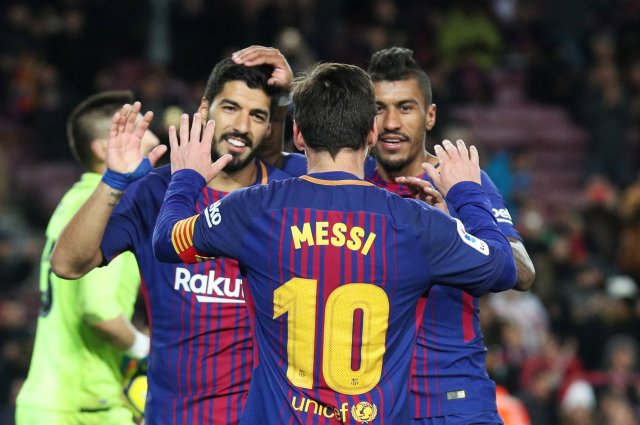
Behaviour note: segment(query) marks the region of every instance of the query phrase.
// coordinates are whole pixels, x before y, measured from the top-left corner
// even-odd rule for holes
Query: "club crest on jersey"
[[[216,226],[221,222],[222,217],[219,211],[219,206],[222,200],[219,200],[214,203],[208,206],[204,214],[207,224],[209,228]]]
[[[356,422],[361,423],[367,425],[376,418],[377,414],[377,405],[364,401],[362,401],[352,406],[351,411],[352,416]]]
[[[466,230],[464,226],[460,220],[455,219],[457,224],[457,230],[461,239],[468,245],[484,255],[487,256],[489,255],[489,248],[487,244],[482,240],[466,232]]]

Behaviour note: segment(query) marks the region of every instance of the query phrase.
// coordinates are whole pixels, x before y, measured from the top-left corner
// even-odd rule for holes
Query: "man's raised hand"
[[[179,135],[174,125],[169,127],[169,135],[171,150],[171,169],[172,173],[184,169],[190,169],[194,170],[203,176],[208,183],[232,160],[232,156],[229,154],[222,155],[216,162],[211,163],[211,150],[213,135],[214,137],[215,124],[213,120],[208,120],[202,132],[202,116],[199,112],[193,115],[193,122],[189,130],[189,117],[186,113],[181,116]]]
[[[476,148],[472,145],[468,150],[463,140],[457,140],[455,145],[448,140],[444,140],[442,146],[438,145],[435,146],[435,152],[440,165],[440,172],[436,171],[434,167],[428,163],[423,163],[422,166],[443,196],[446,196],[449,190],[456,184],[465,181],[469,181],[481,184],[481,178],[478,153]]]
[[[135,102],[133,105],[125,104],[120,111],[115,113],[111,123],[109,139],[107,149],[106,164],[108,169],[118,173],[126,174],[134,172],[143,160],[144,156],[141,150],[141,140],[145,133],[148,129],[153,118],[153,113],[148,110],[140,120],[139,115],[141,108],[140,102]],[[166,151],[167,147],[163,145],[158,145],[149,153],[148,158],[152,166],[155,165],[158,160]]]

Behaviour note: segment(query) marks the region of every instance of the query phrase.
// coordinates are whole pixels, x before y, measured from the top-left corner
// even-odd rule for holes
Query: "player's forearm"
[[[192,228],[193,223],[184,224],[183,220],[187,219],[195,214],[195,200],[206,182],[198,173],[192,170],[186,169],[174,173],[156,221],[153,237],[154,256],[160,261],[172,263],[185,262],[196,262],[194,249],[192,245],[192,234],[185,234]]]
[[[136,358],[143,358],[149,353],[149,338],[136,329],[123,315],[119,315],[118,317],[95,324],[93,327],[109,344],[120,350],[124,351]]]
[[[526,291],[530,289],[533,284],[535,277],[535,268],[522,242],[514,238],[508,238],[511,246],[516,265],[517,272],[516,273],[516,283],[513,289],[520,291]]]
[[[77,279],[101,264],[103,260],[100,245],[111,214],[124,192],[116,190],[101,182],[94,192],[78,211],[62,232],[55,246],[50,259],[53,272],[60,277],[68,279]]]
[[[453,207],[458,214],[467,231],[483,241],[489,246],[490,255],[496,257],[496,264],[501,264],[501,270],[497,270],[497,277],[490,291],[495,292],[507,290],[513,288],[516,281],[516,266],[512,249],[510,243],[499,228],[492,212],[490,201],[479,184],[463,182],[453,186],[447,196]]]

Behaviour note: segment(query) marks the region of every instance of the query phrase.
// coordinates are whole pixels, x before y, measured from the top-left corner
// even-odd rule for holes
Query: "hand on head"
[[[170,126],[169,131],[169,135],[171,150],[171,167],[172,173],[182,169],[192,169],[202,175],[208,183],[232,160],[232,156],[229,154],[222,155],[217,161],[211,164],[211,146],[215,128],[215,124],[213,120],[209,120],[204,128],[204,133],[202,130],[202,116],[199,112],[193,115],[193,122],[189,130],[189,116],[182,113],[179,134],[176,130],[175,126]]]
[[[446,196],[449,190],[456,184],[465,181],[469,181],[481,184],[481,178],[479,162],[479,156],[476,148],[472,145],[468,150],[463,140],[457,140],[455,145],[448,140],[444,140],[441,145],[435,145],[435,153],[438,159],[440,167],[440,173],[430,163],[423,163],[422,167],[427,173],[443,196]]]
[[[278,87],[289,92],[293,79],[293,73],[290,66],[282,53],[276,48],[253,45],[233,53],[231,57],[234,62],[248,66],[256,66],[265,64],[273,67],[274,69],[272,74],[268,81],[268,84]]]

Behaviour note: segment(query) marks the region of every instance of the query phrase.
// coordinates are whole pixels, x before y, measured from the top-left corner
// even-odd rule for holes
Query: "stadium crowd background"
[[[58,0],[2,1],[0,24],[0,425],[12,424],[15,396],[28,370],[39,301],[37,277],[45,225],[59,199],[80,174],[67,149],[64,123],[71,108],[86,96],[104,89],[133,89],[145,108],[156,112],[155,131],[161,138],[182,111],[194,113],[211,66],[224,55],[254,43],[280,48],[296,72],[319,60],[353,63],[364,67],[372,52],[393,45],[409,47],[430,76],[439,120],[428,142],[459,138],[480,147],[484,166],[507,199],[538,273],[531,293],[510,292],[483,298],[481,313],[488,352],[488,368],[492,378],[525,403],[533,425],[640,424],[640,154],[640,0],[353,0]]]

